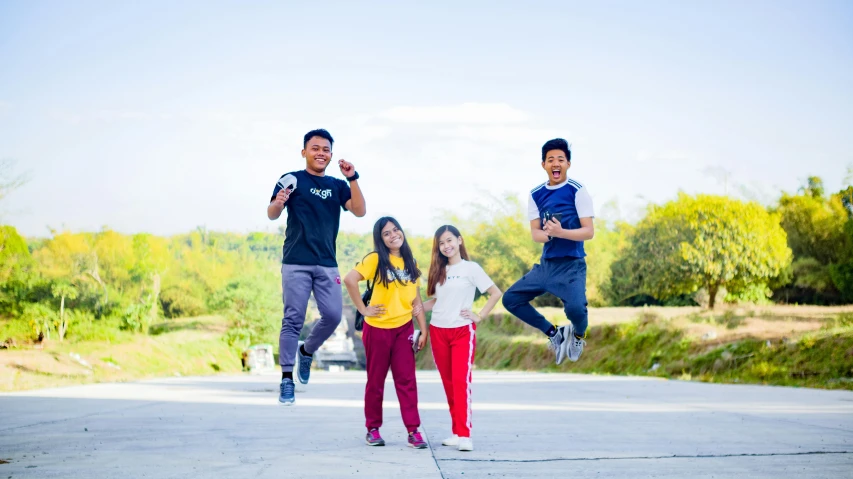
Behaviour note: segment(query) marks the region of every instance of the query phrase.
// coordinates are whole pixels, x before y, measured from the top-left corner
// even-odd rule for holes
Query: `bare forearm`
[[[274,202],[269,204],[267,212],[269,220],[274,220],[278,219],[281,215],[284,209],[283,205],[279,206]]]
[[[422,310],[416,317],[415,317],[418,324],[419,328],[423,333],[427,333],[427,328],[425,314]]]
[[[576,241],[584,241],[591,240],[594,236],[594,228],[590,226],[582,226],[581,228],[568,230],[563,230],[555,237]]]
[[[423,308],[425,312],[433,311],[432,310],[436,302],[436,298],[433,298],[423,303]]]
[[[366,203],[357,180],[348,183],[350,184],[352,205],[351,211],[355,216],[359,217],[363,217],[366,213]]]
[[[480,317],[485,319],[489,315],[500,299],[502,295],[501,290],[494,285],[488,289],[489,297],[485,305],[481,310],[479,314]]]
[[[543,230],[539,229],[534,229],[536,230],[532,230],[532,237],[535,242],[540,243],[546,243],[550,240],[547,234]]]
[[[425,334],[427,330],[424,308],[424,304],[421,299],[419,295],[418,296],[413,303],[413,307],[421,306],[420,311],[415,317],[418,324],[420,330]]]

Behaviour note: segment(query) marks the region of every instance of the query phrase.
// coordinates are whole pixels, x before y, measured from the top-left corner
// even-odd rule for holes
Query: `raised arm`
[[[353,213],[357,217],[363,217],[366,213],[366,203],[363,194],[360,189],[357,178],[351,181],[348,180],[351,193],[351,197],[345,204],[345,208]],[[356,171],[354,165],[342,159],[339,162],[340,169],[345,178],[351,178],[356,175]]]

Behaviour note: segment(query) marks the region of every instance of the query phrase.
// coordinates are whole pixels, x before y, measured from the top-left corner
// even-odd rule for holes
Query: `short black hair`
[[[565,139],[560,138],[556,138],[546,142],[542,147],[542,160],[544,163],[546,156],[547,152],[553,150],[561,150],[566,154],[567,161],[571,162],[571,148],[569,144]]]
[[[330,142],[330,146],[333,145],[334,141],[331,135],[327,130],[323,129],[316,129],[310,131],[304,135],[303,148],[306,147],[309,140],[314,137],[320,137],[329,141]]]

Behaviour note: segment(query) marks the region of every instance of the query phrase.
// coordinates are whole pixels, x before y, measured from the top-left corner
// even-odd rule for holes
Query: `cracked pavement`
[[[464,478],[574,476],[604,478],[643,477],[715,477],[797,478],[853,477],[853,392],[739,385],[722,385],[643,378],[512,372],[475,371],[473,389],[475,451],[466,453],[439,445],[451,428],[438,373],[418,372],[421,419],[430,450],[408,449],[390,377],[386,389],[384,437],[389,445],[371,449],[363,443],[363,372],[312,372],[311,384],[297,388],[297,405],[289,408],[277,405],[278,375],[167,378],[129,383],[92,385],[0,394],[0,460],[0,477],[26,478],[71,477],[89,478],[126,477],[167,478],[229,477],[324,478],[353,477]]]

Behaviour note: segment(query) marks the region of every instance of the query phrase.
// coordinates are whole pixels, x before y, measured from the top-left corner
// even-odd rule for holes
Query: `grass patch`
[[[713,344],[688,336],[685,330],[651,312],[643,312],[634,321],[618,324],[606,324],[589,328],[587,335],[587,346],[579,362],[555,365],[553,353],[547,350],[546,336],[509,316],[487,318],[478,327],[475,363],[480,369],[553,371],[603,374],[640,375],[713,382],[815,387],[833,389],[853,389],[853,314],[844,313],[831,323],[831,327],[806,333],[794,340],[741,339],[721,344]],[[738,315],[725,313],[706,316],[717,324],[735,324],[731,328],[737,328],[741,317],[749,316],[751,311]],[[434,369],[431,352],[418,355],[418,366],[424,369]]]
[[[226,343],[221,332],[227,326],[224,320],[216,317],[175,320],[175,325],[186,324],[186,328],[176,327],[153,336],[117,331],[116,341],[94,340],[70,340],[60,343],[55,341],[45,342],[40,349],[26,349],[0,350],[0,391],[18,390],[100,382],[130,381],[145,378],[182,375],[206,375],[218,373],[236,373],[242,370],[240,358]],[[74,355],[79,355],[89,366],[80,363]],[[201,323],[205,327],[195,327]]]

